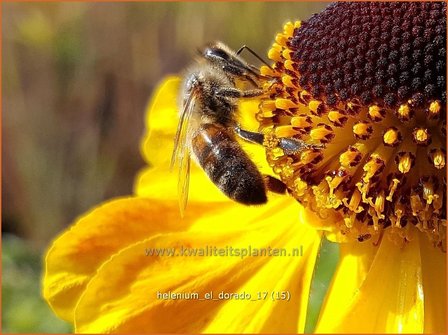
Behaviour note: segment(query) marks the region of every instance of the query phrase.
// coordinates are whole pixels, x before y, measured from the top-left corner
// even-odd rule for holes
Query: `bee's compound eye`
[[[227,52],[220,48],[214,47],[208,47],[210,48],[206,48],[204,52],[204,57],[208,59],[218,59],[229,60],[229,55]]]

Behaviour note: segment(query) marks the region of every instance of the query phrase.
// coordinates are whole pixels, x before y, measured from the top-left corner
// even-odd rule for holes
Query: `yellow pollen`
[[[436,148],[438,149],[432,149],[430,153],[430,158],[435,168],[440,169],[438,170],[443,169],[446,165],[446,161],[445,156],[443,152],[440,148]]]
[[[294,24],[291,22],[286,23],[283,28],[284,34],[288,36],[288,37],[293,35],[294,29],[299,28],[301,24],[301,22],[300,21],[296,21]]]
[[[269,50],[268,54],[268,58],[275,61],[280,61],[282,60],[281,53],[281,46],[277,45],[279,47],[273,47]]]
[[[375,216],[376,212],[372,207],[369,207],[368,212],[372,217],[373,224],[373,228],[375,232],[378,232],[380,227],[379,222],[379,217]]]
[[[381,121],[384,117],[384,110],[382,110],[379,106],[375,105],[369,107],[368,114],[371,119],[371,120],[376,122]]]
[[[432,117],[437,117],[439,114],[441,110],[441,103],[438,101],[434,101],[430,103],[429,109],[428,109],[431,116]]]
[[[409,172],[412,167],[415,158],[410,154],[411,153],[405,152],[400,158],[399,156],[398,164],[398,168],[401,173],[405,174]]]
[[[322,106],[322,102],[318,100],[311,100],[308,105],[309,109],[316,114],[320,114],[319,108]]]
[[[337,190],[336,193],[329,192],[331,193],[328,195],[326,207],[329,208],[337,208],[341,205],[342,201],[341,200],[343,197],[343,192],[339,190]]]
[[[304,128],[306,129],[307,128],[313,125],[310,117],[308,116],[297,116],[291,118],[291,125],[295,127]]]
[[[302,196],[304,195],[308,188],[308,184],[300,179],[296,179],[294,182],[294,191],[297,195]]]
[[[389,128],[384,134],[383,137],[383,141],[385,145],[390,146],[396,146],[400,143],[401,139],[401,136],[398,130],[394,127],[391,127],[393,128]]]
[[[410,108],[408,104],[402,104],[398,109],[398,117],[401,121],[405,121],[409,120],[411,116],[411,112]]]
[[[284,49],[286,50],[283,50],[282,54],[280,55],[282,55],[284,59],[289,60],[291,59],[291,53],[288,49]]]
[[[294,80],[291,76],[285,75],[283,76],[282,77],[282,81],[284,85],[288,87],[294,88],[297,86],[294,84]]]
[[[260,74],[264,76],[271,77],[273,77],[277,75],[276,71],[270,67],[263,65],[260,69]]]
[[[276,109],[275,100],[266,100],[262,102],[262,109],[265,110],[272,111]]]
[[[329,112],[327,116],[330,122],[331,122],[336,126],[341,127],[348,119],[349,118],[337,110],[333,110]]]
[[[311,163],[320,155],[322,155],[318,152],[316,152],[312,150],[308,149],[309,150],[304,150],[301,154],[300,159],[302,164],[307,164]]]
[[[294,65],[293,67],[294,63],[290,60],[286,60],[284,64],[285,68],[288,70],[295,72]]]
[[[295,169],[289,164],[285,164],[285,165],[282,170],[282,174],[283,178],[289,179],[293,176]]]
[[[279,33],[278,35],[277,33],[275,40],[279,45],[284,46],[285,46],[287,41],[287,37],[283,34]]]
[[[275,135],[278,137],[292,137],[298,133],[292,128],[292,126],[287,125],[285,126],[280,126],[275,129]]]
[[[271,133],[267,133],[266,135],[265,133],[263,144],[265,147],[273,149],[274,148],[278,147],[279,140],[278,139],[275,135]]]
[[[415,141],[418,145],[427,145],[430,139],[430,135],[427,129],[425,128],[415,128],[413,132],[413,137]]]
[[[296,108],[299,106],[293,102],[289,99],[288,99],[279,98],[275,100],[275,104],[277,108],[285,110],[287,110],[291,108]]]
[[[333,133],[332,129],[328,125],[320,124],[315,128],[310,131],[310,136],[313,140],[320,141],[326,143],[330,140],[331,140]]]
[[[355,216],[353,215],[349,218],[344,218],[344,224],[345,224],[348,229],[349,227],[349,229],[353,227],[353,223],[354,221],[352,218]]]
[[[339,159],[340,165],[346,168],[355,166],[358,164],[362,157],[362,155],[358,150],[353,147],[349,147],[345,152],[340,155]]]
[[[356,138],[363,139],[368,139],[373,131],[371,125],[367,123],[364,121],[360,121],[353,126],[353,132]]]

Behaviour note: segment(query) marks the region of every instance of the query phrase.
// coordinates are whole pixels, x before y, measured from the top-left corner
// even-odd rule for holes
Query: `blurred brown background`
[[[246,44],[263,56],[286,21],[306,18],[326,7],[326,3],[313,2],[227,3],[31,3],[2,3],[3,38],[2,73],[3,86],[2,213],[4,291],[10,281],[3,303],[3,330],[9,332],[19,331],[38,332],[65,331],[64,326],[51,329],[41,323],[44,316],[35,313],[37,304],[27,306],[36,316],[37,325],[29,322],[24,325],[19,311],[8,305],[8,301],[18,301],[16,291],[22,292],[23,297],[38,296],[38,278],[41,253],[55,235],[61,231],[83,212],[109,198],[132,193],[133,176],[144,165],[139,152],[139,142],[142,134],[145,105],[155,85],[167,74],[178,73],[189,64],[197,49],[210,41],[221,40],[234,49]],[[18,276],[30,277],[35,286],[24,288],[18,284]],[[30,267],[23,276],[21,262],[28,262]],[[245,58],[257,64],[256,60],[248,53]]]

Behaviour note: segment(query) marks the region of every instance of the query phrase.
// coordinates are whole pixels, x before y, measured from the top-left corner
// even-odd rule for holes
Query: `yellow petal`
[[[266,160],[266,155],[265,148],[258,144],[254,144],[246,142],[240,139],[238,141],[243,150],[247,153],[250,158],[255,164],[260,172],[265,175],[270,175],[275,177],[276,176]]]
[[[349,249],[341,247],[341,263],[336,273],[334,281],[330,289],[317,326],[316,333],[419,333],[423,332],[424,318],[424,295],[421,265],[420,245],[417,238],[401,247],[392,242],[387,231],[386,232],[377,251],[367,249],[376,249],[370,244],[356,243]],[[351,268],[348,264],[347,258],[353,258],[354,254],[363,255],[364,262],[355,261]],[[344,282],[347,282],[348,289],[344,289]]]
[[[46,271],[43,282],[43,290],[44,296],[54,310],[57,315],[66,320],[73,320],[73,309],[80,295],[93,274],[102,263],[121,249],[135,242],[162,232],[186,230],[196,221],[198,215],[206,215],[217,209],[206,204],[192,203],[184,218],[180,219],[177,200],[169,202],[154,199],[130,198],[124,198],[106,203],[88,213],[79,219],[76,224],[56,239],[46,255]]]
[[[238,107],[239,111],[237,115],[237,119],[239,123],[245,130],[254,131],[259,131],[259,122],[256,118],[256,114],[258,113],[259,109],[260,99],[240,99]]]
[[[299,245],[303,247],[304,251],[303,257],[299,258],[281,257],[272,259],[250,278],[239,290],[245,292],[257,292],[256,298],[266,296],[266,301],[262,303],[247,301],[233,300],[226,302],[203,331],[207,333],[237,333],[241,332],[248,333],[303,333],[305,326],[310,285],[319,246],[320,236],[310,228],[304,227],[296,232],[297,236],[293,238],[289,237],[288,243],[284,246],[287,250],[291,250]],[[283,295],[290,299],[282,300]]]
[[[424,324],[424,333],[436,333],[445,334],[447,331],[446,323],[447,307],[446,299],[447,295],[446,287],[447,283],[446,270],[447,261],[446,258],[447,254],[440,252],[439,248],[434,248],[426,236],[419,236],[421,249],[423,281],[423,290],[425,299],[424,304],[425,313]]]
[[[207,215],[208,227],[203,223],[196,225],[188,232],[159,235],[124,249],[102,265],[89,284],[76,309],[76,332],[119,332],[123,333],[144,332],[157,332],[192,333],[218,330],[222,332],[242,331],[247,332],[282,329],[291,332],[297,329],[299,322],[298,317],[302,312],[301,295],[296,293],[308,288],[320,235],[305,225],[299,224],[295,218],[299,207],[295,203],[278,201],[257,211],[241,212],[238,220],[225,214]],[[294,257],[237,257],[233,256],[158,257],[145,255],[145,248],[191,248],[216,248],[240,250],[244,248],[284,248],[288,251],[303,244],[304,256]],[[252,298],[258,298],[258,292],[290,290],[291,302],[268,300],[246,301],[218,300],[220,291],[231,293],[250,293]],[[157,299],[157,292],[198,293],[203,300],[187,299]],[[221,225],[221,232],[209,227],[217,224],[213,220],[218,220],[230,223]],[[205,299],[208,292],[213,292],[215,300]]]
[[[170,200],[177,200],[180,195],[178,193],[178,171],[175,170],[171,172],[168,167],[158,167],[156,168],[146,168],[139,172],[136,178],[136,182],[134,188],[137,196]],[[188,197],[187,212],[191,202],[209,202],[207,203],[230,201],[219,189],[216,185],[211,182],[203,170],[196,166],[192,163],[190,175],[190,185],[188,193]]]
[[[334,278],[328,290],[327,296],[324,302],[318,323],[316,332],[326,332],[328,324],[333,323],[333,318],[339,318],[350,305],[350,299],[357,291],[363,282],[374,258],[376,251],[371,244],[351,243],[340,243],[340,256],[338,266],[333,278]]]
[[[147,131],[142,142],[141,152],[146,162],[159,167],[168,166],[173,148],[175,131],[176,131],[179,118],[178,109],[178,94],[181,81],[180,77],[170,76],[157,86],[145,112],[145,124]]]

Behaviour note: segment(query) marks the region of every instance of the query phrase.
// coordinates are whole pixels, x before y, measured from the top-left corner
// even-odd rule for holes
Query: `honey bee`
[[[174,142],[174,148],[171,160],[171,167],[179,164],[179,171],[178,190],[181,214],[184,212],[188,197],[190,162],[190,156],[199,164],[206,173],[211,181],[229,198],[246,205],[254,205],[263,204],[267,202],[266,185],[272,184],[264,181],[274,177],[264,177],[237,141],[236,136],[255,143],[263,144],[263,134],[248,131],[240,128],[236,120],[238,99],[262,96],[263,92],[260,88],[260,81],[263,77],[254,66],[250,65],[239,56],[240,51],[248,47],[243,47],[237,53],[220,42],[204,47],[196,64],[187,69],[181,89],[181,99],[180,118]],[[286,139],[279,143],[289,150],[300,149],[304,146],[302,141]],[[237,80],[239,85],[245,89],[237,88]]]

